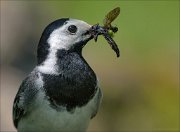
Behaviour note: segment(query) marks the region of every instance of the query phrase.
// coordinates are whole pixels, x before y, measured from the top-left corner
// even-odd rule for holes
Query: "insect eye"
[[[68,27],[68,31],[71,33],[76,33],[77,31],[77,27],[75,25],[71,25]]]
[[[118,30],[118,28],[117,27],[113,27],[112,30],[115,34]]]

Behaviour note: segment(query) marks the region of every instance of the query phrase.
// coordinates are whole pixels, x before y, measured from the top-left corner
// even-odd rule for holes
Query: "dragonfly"
[[[121,8],[117,7],[116,8],[112,10],[108,13],[107,14],[104,19],[103,22],[103,24],[105,25],[101,26],[98,24],[93,25],[91,28],[91,32],[93,37],[96,43],[97,40],[99,35],[103,35],[104,37],[110,45],[112,49],[116,52],[117,57],[121,56],[120,55],[120,52],[118,47],[114,40],[112,38],[109,32],[112,31],[114,33],[115,33],[119,30],[118,29],[117,27],[113,27],[111,24],[117,17],[120,13],[120,9]]]

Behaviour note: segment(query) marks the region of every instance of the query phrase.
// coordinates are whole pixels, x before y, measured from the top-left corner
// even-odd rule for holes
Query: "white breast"
[[[61,111],[58,111],[49,106],[49,105],[48,101],[44,99],[44,94],[43,92],[39,92],[39,95],[36,101],[36,103],[34,103],[34,108],[37,108],[30,112],[30,115],[21,119],[18,125],[18,131],[43,131],[43,132],[46,131],[50,132],[50,131],[54,132],[55,131],[76,131],[80,132],[81,131],[85,131],[87,128],[91,117],[93,112],[97,110],[97,101],[99,101],[98,94],[100,89],[98,87],[98,89],[95,95],[90,102],[88,102],[85,106],[78,108],[80,107],[75,108],[75,110],[71,113],[66,111],[64,107],[63,106]]]

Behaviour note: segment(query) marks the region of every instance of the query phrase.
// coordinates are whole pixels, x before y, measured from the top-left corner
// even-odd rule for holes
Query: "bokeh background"
[[[99,78],[104,97],[99,112],[96,117],[92,120],[88,129],[90,131],[130,131],[135,132],[163,131],[171,132],[179,131],[179,0],[153,1],[1,1],[1,76],[0,115],[1,121],[0,131],[15,131],[12,121],[12,108],[13,100],[21,82],[33,68],[36,64],[36,50],[39,39],[43,30],[50,22],[63,17],[69,17],[83,20],[91,24],[101,23],[106,13],[119,5],[121,9],[121,15],[112,23],[119,27],[119,32],[115,35],[114,39],[117,43],[121,51],[121,57],[117,58],[103,37],[99,37],[98,42],[91,41],[83,50],[84,57],[97,74]]]

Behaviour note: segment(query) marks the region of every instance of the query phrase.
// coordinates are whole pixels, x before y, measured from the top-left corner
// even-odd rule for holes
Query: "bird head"
[[[83,21],[75,19],[66,18],[62,18],[62,19],[57,20],[48,25],[43,32],[39,42],[38,49],[38,62],[39,64],[43,62],[47,58],[48,54],[53,53],[54,53],[59,50],[65,50],[69,52],[74,52],[81,53],[81,51],[84,46],[89,40],[93,38],[89,31],[90,30],[92,26]]]

